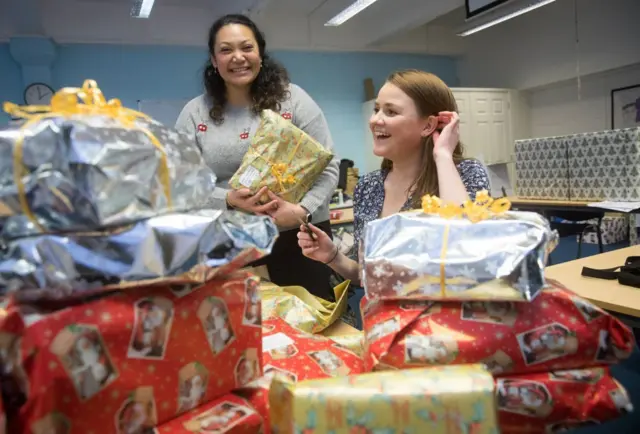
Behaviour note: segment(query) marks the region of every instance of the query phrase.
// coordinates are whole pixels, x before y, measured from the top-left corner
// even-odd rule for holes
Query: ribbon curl
[[[271,168],[271,173],[276,180],[281,191],[284,192],[286,191],[285,184],[291,185],[295,183],[296,180],[294,176],[290,174],[286,174],[287,169],[287,165],[283,163],[276,163]]]
[[[437,215],[445,219],[460,218],[464,218],[473,223],[476,223],[505,213],[511,209],[511,203],[507,198],[502,198],[495,200],[491,198],[486,190],[482,190],[477,193],[474,201],[468,200],[460,206],[451,203],[443,204],[441,200],[436,196],[426,195],[422,198],[422,211],[426,214]],[[442,247],[440,257],[440,281],[441,297],[445,299],[446,293],[446,282],[445,265],[449,234],[451,225],[447,223],[444,230]]]
[[[42,232],[46,232],[31,210],[27,200],[23,178],[27,170],[23,163],[23,151],[24,141],[27,136],[26,131],[30,126],[44,119],[60,117],[85,116],[105,116],[115,119],[128,128],[138,130],[145,134],[160,152],[160,165],[158,173],[167,202],[168,209],[172,207],[170,176],[167,157],[164,147],[156,137],[146,128],[136,125],[135,121],[140,119],[151,120],[150,117],[141,112],[124,107],[119,99],[112,99],[107,101],[95,80],[85,80],[81,89],[70,87],[61,89],[52,96],[50,105],[19,106],[13,103],[5,102],[3,106],[4,111],[13,117],[28,120],[19,128],[23,133],[16,141],[13,151],[14,181],[17,189],[19,203],[23,213]]]
[[[501,198],[496,200],[490,197],[486,190],[477,192],[475,201],[467,200],[460,206],[451,203],[443,204],[441,200],[435,196],[425,195],[422,199],[422,209],[425,214],[431,214],[440,216],[440,217],[449,219],[454,218],[465,218],[474,223],[502,214],[510,210],[511,204],[507,198]]]
[[[287,174],[290,164],[295,157],[305,136],[301,133],[295,145],[285,158],[286,163],[277,162],[266,156],[262,152],[258,152],[254,144],[248,149],[247,153],[265,162],[265,163],[269,168],[271,174],[274,178],[280,190],[280,193],[286,193],[287,189],[286,186],[290,186],[296,183],[296,178],[292,173]],[[267,113],[263,112],[262,115],[262,123],[264,123],[268,115]],[[284,141],[286,141],[281,132],[278,137]],[[287,122],[290,122],[284,118]]]

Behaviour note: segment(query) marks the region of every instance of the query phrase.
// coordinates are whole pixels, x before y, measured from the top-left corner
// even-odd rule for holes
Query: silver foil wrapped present
[[[95,230],[134,222],[138,220],[170,212],[178,212],[205,206],[215,186],[216,177],[204,161],[196,143],[189,136],[166,127],[141,113],[122,107],[117,99],[106,102],[94,82],[88,81],[82,89],[63,89],[54,95],[51,104],[44,113],[32,113],[32,108],[5,103],[5,110],[15,117],[23,118],[25,122],[0,131],[0,238],[9,239],[41,233],[53,233]]]
[[[418,211],[393,215],[367,224],[361,247],[362,278],[367,296],[371,298],[395,299],[529,301],[544,287],[544,267],[550,252],[557,242],[557,234],[551,230],[548,221],[538,214],[522,212],[508,212],[475,222],[465,218],[447,218]]]
[[[127,226],[98,233],[57,235],[47,234],[10,240],[0,251],[0,297],[11,295],[18,301],[27,302],[43,299],[57,299],[91,295],[111,289],[133,287],[158,283],[179,285],[203,283],[222,273],[229,273],[269,254],[278,235],[278,230],[274,222],[267,216],[256,216],[234,211],[200,210],[187,213],[168,214],[139,221]]]

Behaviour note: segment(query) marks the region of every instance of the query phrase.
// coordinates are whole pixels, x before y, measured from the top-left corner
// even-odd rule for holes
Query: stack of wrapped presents
[[[368,224],[361,248],[364,331],[340,335],[328,333],[346,308],[349,281],[335,287],[335,301],[321,300],[300,287],[282,287],[260,280],[245,266],[270,253],[279,231],[270,218],[210,209],[205,204],[216,182],[191,139],[111,100],[107,101],[92,81],[80,88],[58,91],[47,111],[7,105],[5,109],[24,121],[0,134],[0,432],[39,434],[165,434],[213,433],[450,434],[547,433],[609,421],[633,409],[626,391],[611,375],[608,368],[629,356],[635,341],[629,327],[556,282],[544,279],[544,265],[558,238],[538,214],[510,211],[506,199],[494,201],[484,193],[461,207],[443,204],[435,197],[424,197],[423,209],[394,215]],[[332,157],[319,158],[319,145],[287,121],[267,113],[235,181],[255,190],[264,184],[297,202]]]

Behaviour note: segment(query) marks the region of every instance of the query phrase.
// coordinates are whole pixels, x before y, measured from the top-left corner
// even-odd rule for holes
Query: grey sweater
[[[225,111],[223,124],[215,125],[209,115],[212,100],[206,95],[201,95],[188,102],[178,117],[176,128],[185,132],[194,137],[203,154],[204,159],[216,174],[218,181],[217,186],[212,195],[211,207],[218,209],[226,208],[226,194],[229,188],[228,181],[239,167],[260,122],[259,116],[254,115],[248,107],[228,106]],[[333,147],[331,135],[324,114],[312,98],[299,86],[291,84],[289,88],[290,98],[283,102],[280,112],[285,118],[290,118],[293,123],[331,151]],[[329,202],[338,182],[339,168],[339,160],[335,156],[311,189],[301,200],[300,205],[312,213],[314,222],[329,220]]]

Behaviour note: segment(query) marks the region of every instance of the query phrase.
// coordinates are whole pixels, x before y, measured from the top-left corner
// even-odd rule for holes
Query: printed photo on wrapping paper
[[[495,375],[499,375],[504,373],[509,372],[513,369],[514,363],[513,359],[507,354],[501,350],[497,350],[494,354],[487,358],[481,360],[480,363],[484,364],[487,369]]]
[[[3,380],[2,389],[10,395],[18,396],[19,394],[28,395],[29,389],[29,380],[21,362],[22,358],[21,351],[21,346],[22,340],[17,334],[5,332],[0,332],[0,366],[4,366],[4,370],[7,374]]]
[[[496,324],[502,324],[510,326],[514,325],[518,317],[517,309],[513,302],[493,302],[474,301],[462,303],[461,315],[461,319],[466,320]]]
[[[531,365],[540,363],[567,355],[576,353],[578,349],[578,340],[566,327],[558,323],[552,323],[517,335],[517,339],[526,364]]]
[[[344,376],[350,373],[349,367],[345,365],[344,361],[340,359],[337,355],[327,350],[316,351],[308,352],[307,355],[321,368],[323,372],[330,376]]]
[[[602,379],[606,372],[603,368],[594,368],[590,369],[581,369],[551,372],[549,375],[551,379],[557,381],[574,382],[591,384],[595,384]]]
[[[251,416],[255,414],[254,410],[248,407],[239,405],[238,404],[226,401],[203,413],[196,416],[192,419],[184,423],[184,428],[189,432],[201,434],[222,434],[228,432],[233,428],[241,424]]]
[[[131,394],[122,404],[115,416],[115,426],[117,434],[151,434],[158,422],[156,407],[154,396],[153,387],[140,387],[131,393]]]
[[[617,389],[613,390],[609,392],[609,396],[613,402],[616,408],[621,415],[630,414],[633,410],[633,405],[628,394],[626,390],[618,381],[614,379]]]
[[[246,349],[239,359],[235,367],[234,372],[237,387],[241,387],[259,378],[261,374],[260,369],[260,364],[258,350],[256,349]]]
[[[243,325],[259,327],[261,326],[261,300],[259,290],[259,280],[254,278],[250,278],[245,281],[245,300],[243,320]]]
[[[627,358],[630,354],[630,352],[621,349],[614,345],[612,341],[613,341],[609,331],[603,329],[599,331],[598,346],[596,353],[595,360],[597,362],[615,363],[616,361]]]
[[[71,431],[71,423],[64,415],[58,412],[52,412],[31,424],[31,430],[32,434],[69,434]]]
[[[581,421],[573,420],[568,420],[548,425],[546,428],[546,432],[550,434],[562,433],[576,430],[582,428],[600,425],[600,422],[593,420],[585,420]]]
[[[128,349],[127,356],[134,359],[162,359],[165,353],[170,333],[174,315],[174,310],[173,303],[168,299],[161,297],[149,297],[137,301],[134,305],[134,325],[130,344]]]
[[[444,335],[440,336],[407,335],[404,339],[405,353],[405,363],[410,364],[422,365],[429,364],[434,364],[438,365],[451,363],[455,358],[458,352],[458,344],[454,337]]]
[[[178,413],[182,413],[193,409],[200,405],[203,398],[206,392],[209,379],[209,374],[207,369],[201,364],[197,362],[193,362],[186,365],[178,372],[179,379],[178,404],[177,402]]]
[[[374,325],[369,331],[366,336],[366,340],[370,343],[389,335],[400,331],[400,320],[398,317],[394,317],[382,322]]]
[[[264,368],[264,376],[269,378],[273,378],[275,376],[280,376],[285,378],[286,380],[294,383],[297,382],[297,374],[288,371],[271,365],[266,365]]]
[[[496,382],[496,388],[498,407],[499,410],[538,418],[544,418],[549,416],[554,408],[551,394],[544,384],[534,381],[510,379],[498,379]]]
[[[270,349],[271,350],[267,351],[273,360],[280,360],[293,357],[298,353],[297,347],[292,343],[285,345]]]
[[[230,320],[228,309],[225,303],[221,298],[215,297],[207,297],[200,305],[197,312],[197,316],[201,321],[211,349],[215,356],[219,354],[234,340],[235,336]]]
[[[81,400],[87,400],[102,390],[117,378],[118,374],[101,335],[95,325],[73,324],[59,332],[53,340],[49,350],[58,357],[67,374],[72,381],[76,391]]]
[[[606,313],[600,309],[586,300],[580,297],[572,296],[571,300],[577,308],[585,320],[585,321],[590,322],[603,316]]]

